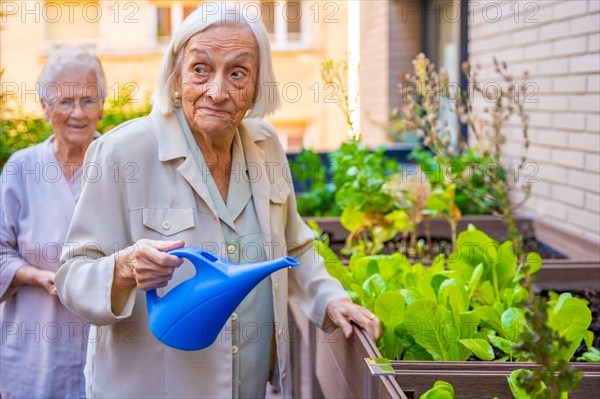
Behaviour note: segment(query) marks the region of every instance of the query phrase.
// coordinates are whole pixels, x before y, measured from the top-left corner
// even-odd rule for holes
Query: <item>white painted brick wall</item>
[[[571,205],[579,207],[583,207],[585,203],[585,193],[582,189],[577,189],[565,186],[552,185],[552,199],[559,202],[563,202]]]
[[[584,157],[582,153],[578,151],[574,151],[565,149],[552,149],[552,160],[553,164],[558,165],[562,165],[567,167],[571,167],[579,169],[584,169]]]
[[[586,120],[586,130],[593,133],[593,132],[598,133],[600,130],[600,115],[596,113],[597,114],[591,114],[587,115]]]
[[[594,213],[588,210],[583,209],[576,207],[570,207],[567,211],[567,217],[569,221],[575,225],[583,228],[592,232],[596,233],[600,232],[600,221]]]
[[[585,196],[585,205],[586,209],[588,209],[593,212],[600,213],[600,196],[592,193],[586,193]]]
[[[529,160],[539,167],[535,177],[540,181],[532,185],[532,195],[524,209],[554,222],[565,230],[600,241],[600,0],[538,0],[525,3],[535,5],[534,13],[524,9],[525,1],[520,3],[518,19],[514,14],[515,1],[501,1],[502,19],[492,24],[482,15],[486,2],[480,3],[471,16],[473,21],[469,36],[471,61],[480,63],[483,68],[481,76],[493,80],[492,56],[508,63],[511,73],[518,77],[525,68],[530,71],[529,81],[536,83],[538,91],[532,98],[539,102],[526,104],[530,114],[530,143]],[[522,152],[522,140],[517,127],[511,126],[507,133],[506,154],[515,157]],[[492,6],[488,6],[488,19],[491,15]],[[538,21],[525,23],[526,18]]]
[[[585,53],[587,50],[587,41],[580,36],[576,37],[569,37],[560,40],[556,40],[553,44],[553,55],[558,56],[563,56],[568,55]],[[549,43],[545,43],[546,45]]]
[[[532,148],[542,148],[546,146],[550,148],[554,147],[563,148],[567,147],[568,140],[568,136],[566,132],[555,130],[542,130],[544,131],[539,131],[537,135],[532,136]]]
[[[585,93],[587,89],[586,80],[586,76],[574,76],[567,74],[555,77],[553,81],[553,92],[562,94],[567,93]]]
[[[570,20],[570,35],[577,35],[583,33],[590,33],[598,31],[598,14],[592,14],[577,18],[575,18]],[[576,4],[572,1],[570,1],[572,7],[580,7],[582,4]]]
[[[585,114],[581,113],[570,112],[568,113],[559,113],[555,114],[553,119],[555,128],[559,128],[565,130],[585,130]]]
[[[572,186],[581,188],[587,191],[594,193],[600,193],[600,179],[598,179],[598,174],[584,171],[570,170],[568,172],[568,184]]]
[[[580,150],[583,152],[591,152],[598,153],[598,149],[600,145],[600,137],[597,132],[595,133],[584,133],[568,134],[568,148]]]
[[[600,92],[600,75],[595,74],[597,75],[588,75],[587,80],[587,92],[592,93],[596,93]]]
[[[553,183],[560,184],[566,181],[567,179],[568,172],[566,168],[548,163],[539,163],[539,170],[536,176],[539,176],[540,181],[545,182],[549,182]]]
[[[569,62],[568,58],[558,58],[553,60],[549,62],[545,60],[538,63],[537,76],[547,75],[551,75],[564,74],[569,71]]]
[[[543,198],[538,199],[537,209],[541,215],[550,216],[556,219],[561,220],[566,220],[567,216],[567,205],[556,201],[550,200]]]
[[[597,73],[600,69],[600,58],[597,52],[594,54],[587,54],[582,56],[572,57],[570,61],[571,63],[571,73],[581,73],[579,72]]]
[[[588,53],[589,52],[595,52],[599,50],[600,50],[600,34],[596,33],[590,35],[588,35],[587,46]]]
[[[585,95],[577,95],[571,96],[570,101],[569,109],[576,111],[588,111],[592,113],[600,110],[600,97],[596,94],[587,94]]]
[[[546,197],[546,198],[551,196],[551,191],[553,186],[550,184],[538,181],[537,182],[533,182],[531,185],[531,189],[532,193],[540,197]]]
[[[585,154],[585,169],[591,172],[596,173],[600,173],[600,155],[598,154]]]

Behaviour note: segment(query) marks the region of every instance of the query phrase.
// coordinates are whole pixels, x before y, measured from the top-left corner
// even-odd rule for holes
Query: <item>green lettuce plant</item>
[[[531,254],[520,264],[509,241],[499,244],[472,225],[458,236],[456,250],[447,257],[439,255],[429,267],[419,263],[412,264],[403,254],[381,255],[368,255],[358,252],[351,257],[348,266],[343,265],[325,243],[315,242],[317,250],[324,258],[327,271],[340,281],[354,301],[369,309],[383,322],[384,332],[377,345],[385,357],[400,360],[429,360],[460,361],[474,357],[484,360],[528,360],[528,355],[514,346],[536,333],[536,327],[527,316],[525,304],[529,298],[529,291],[520,284],[523,278],[534,274],[541,268],[541,258],[536,254]],[[552,361],[569,360],[583,339],[589,343],[590,336],[587,330],[591,322],[591,313],[585,301],[563,293],[548,302],[548,326],[554,333],[568,341],[569,345],[552,352]]]
[[[418,399],[455,399],[455,393],[454,388],[451,384],[444,381],[439,380],[434,383],[433,387],[421,395]]]

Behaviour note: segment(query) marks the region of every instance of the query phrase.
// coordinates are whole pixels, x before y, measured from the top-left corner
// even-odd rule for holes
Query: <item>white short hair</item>
[[[276,85],[276,81],[272,65],[270,44],[265,28],[260,19],[260,12],[252,16],[245,7],[242,13],[239,3],[215,2],[203,2],[201,6],[193,12],[184,20],[172,39],[163,58],[158,80],[158,84],[153,97],[153,107],[165,114],[174,111],[173,99],[177,80],[180,76],[183,51],[188,40],[196,34],[203,31],[212,26],[227,23],[241,24],[250,28],[258,45],[259,65],[258,78],[256,84],[257,96],[252,108],[245,117],[252,118],[262,118],[278,109],[280,104],[280,100]]]
[[[76,68],[84,71],[88,71],[95,74],[98,86],[98,92],[103,102],[106,97],[107,91],[107,86],[105,74],[100,61],[97,57],[85,49],[74,47],[66,47],[53,52],[46,61],[42,68],[37,80],[36,89],[39,98],[48,101],[52,100],[49,96],[49,88],[57,87],[56,83],[60,78],[66,76],[71,68]]]

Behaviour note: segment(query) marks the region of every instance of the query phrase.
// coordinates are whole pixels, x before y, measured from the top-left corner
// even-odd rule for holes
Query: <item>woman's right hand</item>
[[[32,285],[42,287],[54,298],[58,298],[58,294],[55,285],[54,280],[55,272],[50,270],[40,269],[31,265],[26,264],[19,268],[16,272],[11,282],[11,286]]]
[[[116,253],[115,258],[115,275],[112,290],[113,296],[124,289],[129,288],[136,287],[143,290],[147,290],[164,287],[172,277],[174,270],[182,264],[185,260],[176,256],[165,253],[167,251],[184,246],[185,242],[183,240],[173,241],[164,241],[144,239],[139,239],[135,244]]]

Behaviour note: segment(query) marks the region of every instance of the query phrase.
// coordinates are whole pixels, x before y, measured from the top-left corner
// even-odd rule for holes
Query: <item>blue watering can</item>
[[[167,252],[173,255],[191,260],[196,269],[196,275],[175,287],[160,299],[155,289],[147,291],[146,295],[149,318],[149,327],[155,337],[166,345],[183,350],[198,350],[206,348],[212,344],[235,309],[252,289],[270,274],[282,268],[298,266],[299,262],[291,257],[283,257],[272,261],[239,265],[197,248],[189,247],[181,247]]]

